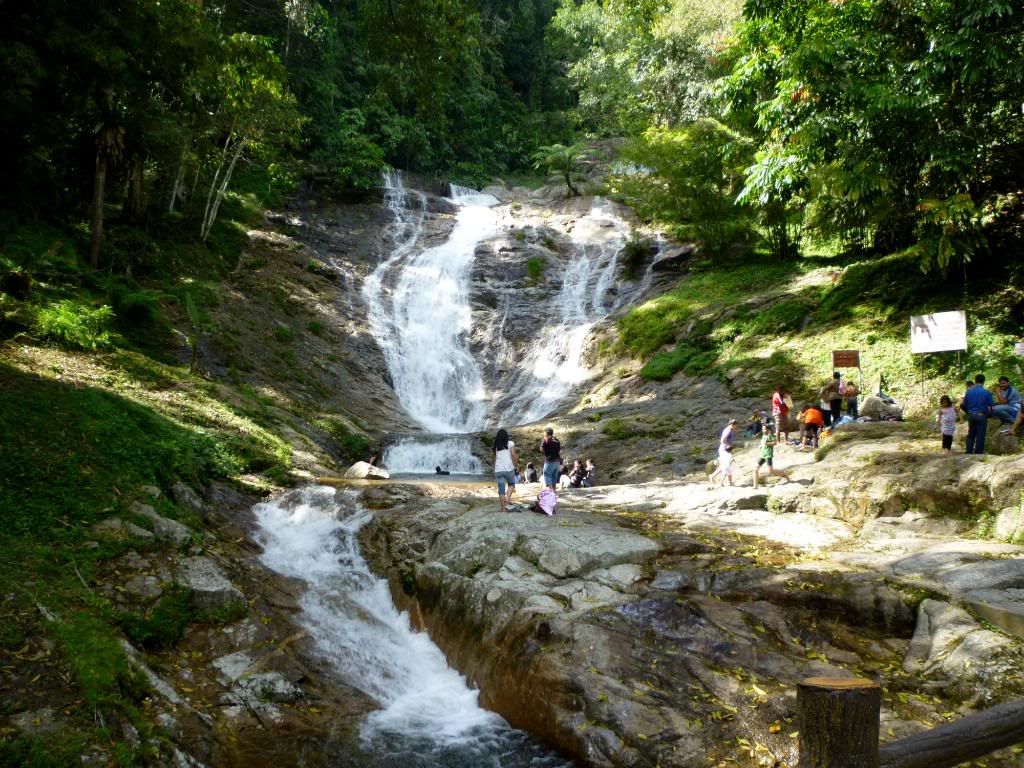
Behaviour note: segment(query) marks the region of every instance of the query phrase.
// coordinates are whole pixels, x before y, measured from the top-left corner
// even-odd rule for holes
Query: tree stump
[[[800,747],[799,768],[879,768],[879,720],[881,700],[881,688],[875,681],[859,678],[809,678],[798,684],[797,698]]]

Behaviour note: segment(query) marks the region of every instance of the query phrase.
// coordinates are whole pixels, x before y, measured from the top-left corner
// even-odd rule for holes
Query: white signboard
[[[965,350],[967,346],[967,325],[965,311],[951,311],[911,317],[911,351],[915,354],[957,350]]]
[[[1024,342],[1019,342],[1014,345],[1014,354],[1018,356],[1024,356]]]

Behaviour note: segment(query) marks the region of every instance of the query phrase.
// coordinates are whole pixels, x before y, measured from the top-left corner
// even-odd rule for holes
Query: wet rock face
[[[1010,687],[991,684],[1021,666],[1016,641],[997,640],[995,633],[951,622],[927,600],[918,614],[920,595],[893,587],[881,574],[822,561],[801,562],[793,549],[703,528],[698,535],[678,527],[657,512],[600,508],[584,496],[563,496],[555,518],[495,513],[492,504],[470,497],[438,501],[408,493],[390,497],[373,490],[373,506],[380,511],[363,533],[363,547],[375,570],[389,577],[396,600],[421,622],[456,667],[481,689],[481,701],[512,722],[591,766],[701,766],[726,758],[742,765],[795,764],[795,685],[802,678],[817,676],[870,676],[884,686],[883,733],[894,739],[920,728],[915,722],[971,701],[989,703],[1015,695]],[[954,672],[974,665],[978,670],[965,684]]]

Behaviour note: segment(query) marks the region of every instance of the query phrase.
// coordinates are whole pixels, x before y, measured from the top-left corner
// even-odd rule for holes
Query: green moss
[[[616,440],[623,440],[637,435],[637,431],[629,426],[622,418],[612,418],[603,423],[602,431],[609,439]]]
[[[181,585],[173,585],[159,599],[149,612],[145,615],[134,612],[122,612],[116,619],[129,638],[136,644],[150,651],[173,647],[180,640],[188,626],[196,616],[189,591]]]
[[[119,705],[124,701],[138,701],[145,692],[144,683],[133,671],[112,627],[98,618],[84,611],[76,611],[49,625],[72,672],[86,702],[93,705]]]
[[[0,740],[0,768],[65,768],[69,766],[81,764],[81,756],[84,750],[85,739],[79,735],[62,732],[41,737],[31,736],[22,734]]]
[[[545,268],[545,260],[539,257],[532,257],[526,261],[527,278],[533,283],[539,282],[543,276]]]
[[[370,454],[371,444],[368,436],[337,416],[326,416],[316,420],[314,424],[332,438],[336,443],[345,460],[351,462],[365,460]]]

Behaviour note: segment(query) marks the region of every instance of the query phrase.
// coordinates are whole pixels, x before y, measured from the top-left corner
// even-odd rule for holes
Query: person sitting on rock
[[[1002,376],[998,379],[996,398],[998,402],[992,409],[992,415],[999,419],[1003,424],[1013,424],[1021,410],[1022,397],[1020,392],[1012,386],[1007,376]]]
[[[526,469],[526,478],[525,482],[530,483],[535,483],[539,481],[539,475],[533,463],[528,461]]]
[[[802,451],[806,450],[808,437],[811,437],[812,448],[817,448],[819,431],[824,427],[824,417],[822,411],[810,404],[806,404],[802,407],[798,417],[801,427],[800,431],[801,443],[798,450]]]
[[[589,488],[596,487],[596,468],[591,458],[586,460],[585,477],[583,482],[583,486]]]
[[[568,476],[569,480],[568,481],[569,486],[573,488],[579,488],[583,487],[583,481],[585,477],[585,471],[580,460],[576,459],[574,463],[573,467]]]
[[[444,470],[443,471],[439,464],[435,469],[435,474],[440,475],[450,475],[450,471]]]

